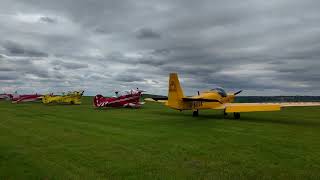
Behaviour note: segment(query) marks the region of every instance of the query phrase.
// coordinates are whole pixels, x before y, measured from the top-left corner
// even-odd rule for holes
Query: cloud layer
[[[197,91],[220,86],[232,91],[244,89],[243,95],[320,95],[320,8],[320,2],[315,0],[272,0],[268,1],[256,0],[240,1],[232,0],[205,0],[201,1],[181,0],[166,0],[160,1],[148,0],[134,1],[124,0],[94,1],[78,0],[52,1],[48,0],[34,1],[3,0],[0,9],[0,91],[41,92],[58,92],[84,88],[90,96],[97,93],[108,94],[117,88],[121,90],[139,87],[155,94],[166,94],[168,73],[178,72],[187,95]]]

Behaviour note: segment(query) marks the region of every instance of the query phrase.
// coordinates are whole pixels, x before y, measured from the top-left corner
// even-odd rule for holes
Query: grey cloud
[[[143,29],[139,29],[136,36],[139,39],[157,39],[161,38],[161,34],[157,32],[156,32],[150,28],[141,28]]]
[[[50,76],[48,71],[39,69],[34,67],[32,67],[31,66],[30,71],[29,71],[24,74],[31,74],[36,76],[40,78],[49,78]]]
[[[14,71],[15,69],[16,68],[6,66],[4,65],[5,66],[0,67],[0,71]]]
[[[49,23],[57,23],[57,20],[54,18],[49,17],[45,16],[46,17],[40,17],[40,19],[38,19],[42,22]]]
[[[105,34],[107,34],[109,32],[105,30],[105,29],[101,27],[97,27],[93,29],[95,30],[94,31],[98,33]]]
[[[56,70],[60,70],[59,67],[61,67],[68,69],[80,69],[89,67],[87,66],[89,65],[85,64],[70,62],[65,62],[60,60],[58,61],[53,61],[52,63],[53,65],[57,65],[58,67],[55,67]]]
[[[24,46],[21,45],[15,42],[9,41],[7,41],[2,45],[10,55],[24,56],[35,57],[47,57],[48,55],[47,53],[36,50],[30,47]]]
[[[123,74],[119,74],[115,76],[114,75],[114,79],[118,81],[126,82],[130,82],[143,81],[143,78],[135,76],[136,75]]]
[[[18,76],[17,74],[13,72],[9,73],[5,72],[7,73],[0,72],[0,80],[15,80],[19,77]]]
[[[13,59],[15,58],[9,56],[0,61],[1,65],[2,63],[4,65],[0,67],[0,73],[7,74],[8,74],[8,76],[12,77],[18,80],[25,78],[25,75],[31,75],[35,76],[39,78],[46,78],[50,77],[48,70],[38,66],[34,63],[32,59],[27,59],[29,58],[23,59]]]
[[[307,94],[312,91],[313,95],[318,95],[320,91],[319,83],[320,33],[320,26],[319,1],[312,0],[302,1],[297,0],[271,1],[262,1],[250,0],[241,2],[233,0],[222,1],[218,0],[190,1],[192,0],[162,1],[144,0],[136,2],[126,0],[122,1],[99,1],[69,0],[58,2],[47,0],[22,2],[14,0],[4,0],[0,9],[6,16],[0,16],[0,36],[11,41],[11,44],[1,42],[0,53],[4,55],[0,60],[7,59],[5,56],[15,56],[26,59],[24,61],[20,59],[0,61],[2,72],[16,71],[20,74],[29,75],[32,71],[43,78],[30,80],[26,82],[39,82],[38,88],[44,88],[50,87],[59,89],[75,86],[89,87],[91,93],[112,91],[119,83],[124,87],[138,85],[153,93],[166,94],[168,73],[173,72],[178,72],[185,89],[186,93],[193,93],[197,90],[209,88],[216,85],[225,87],[229,89],[243,89],[247,92],[267,91],[282,92],[290,94]],[[18,13],[22,16],[16,17],[10,15]],[[21,76],[17,78],[24,81],[26,77]],[[33,22],[32,16],[40,18]],[[51,24],[36,23],[40,21]]]

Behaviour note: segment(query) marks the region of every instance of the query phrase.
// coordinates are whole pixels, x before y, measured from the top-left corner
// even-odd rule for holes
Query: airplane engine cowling
[[[46,96],[43,96],[42,101],[44,104],[48,104],[50,101],[48,95],[44,95]]]

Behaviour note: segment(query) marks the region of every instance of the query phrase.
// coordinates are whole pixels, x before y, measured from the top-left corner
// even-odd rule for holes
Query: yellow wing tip
[[[264,104],[266,105],[260,104],[245,104],[241,105],[241,103],[233,105],[231,104],[230,104],[226,106],[226,111],[227,113],[236,112],[259,112],[268,111],[279,111],[281,110],[281,106],[277,104]]]

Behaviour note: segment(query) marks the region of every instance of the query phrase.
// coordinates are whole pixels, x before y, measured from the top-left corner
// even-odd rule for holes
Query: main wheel
[[[225,119],[226,117],[228,114],[227,115],[225,108],[223,112],[223,113]]]
[[[236,113],[235,111],[234,116],[235,119],[240,119],[240,113]]]
[[[197,117],[199,115],[199,111],[197,110],[198,111],[193,111],[193,117]]]

